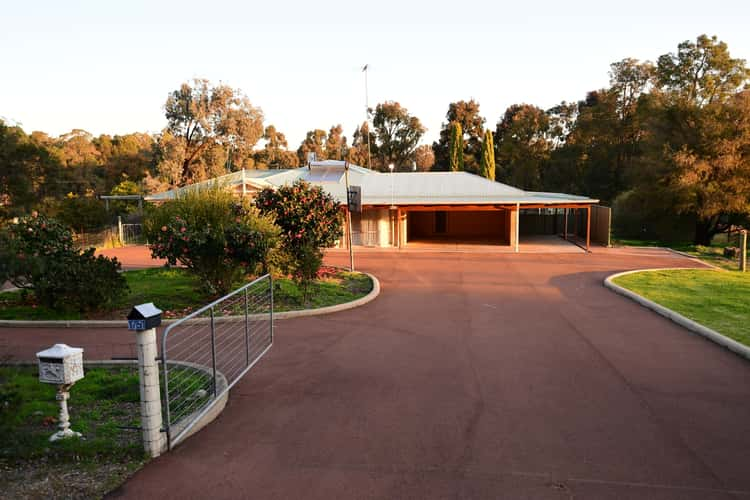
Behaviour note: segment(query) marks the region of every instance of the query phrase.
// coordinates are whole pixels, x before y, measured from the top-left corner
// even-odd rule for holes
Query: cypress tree
[[[480,173],[483,177],[495,181],[495,167],[494,148],[494,144],[492,132],[489,129],[485,131],[482,147],[481,164]]]
[[[461,125],[457,122],[453,122],[451,129],[450,148],[449,152],[450,166],[450,171],[464,171],[464,166],[463,135]]]

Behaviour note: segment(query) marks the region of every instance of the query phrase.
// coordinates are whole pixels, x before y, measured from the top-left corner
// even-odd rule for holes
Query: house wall
[[[490,211],[449,211],[445,211],[446,217],[445,233],[436,233],[436,211],[409,211],[408,216],[408,226],[409,240],[417,240],[421,238],[486,238],[497,239],[509,243],[509,211],[494,210]]]
[[[391,242],[391,219],[388,209],[374,208],[363,208],[362,213],[352,213],[352,224],[353,228],[352,237],[353,245],[358,246],[385,247],[390,246]]]

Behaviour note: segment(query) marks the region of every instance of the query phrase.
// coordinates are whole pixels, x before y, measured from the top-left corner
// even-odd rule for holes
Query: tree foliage
[[[373,123],[377,145],[378,169],[385,170],[390,163],[402,168],[415,160],[415,151],[422,136],[426,130],[417,117],[410,115],[407,109],[394,101],[387,101],[376,106],[373,119]]]
[[[490,180],[495,180],[495,170],[496,166],[495,163],[493,134],[490,130],[486,130],[482,144],[482,153],[480,171],[480,175]]]
[[[303,287],[306,294],[310,283],[314,280],[321,265],[323,256],[322,249],[334,246],[342,234],[342,216],[339,204],[331,195],[325,192],[318,186],[313,186],[301,180],[291,185],[283,186],[275,190],[270,188],[263,189],[256,198],[256,205],[261,212],[274,217],[281,230],[281,245],[284,257],[279,263],[283,270],[291,274]]]
[[[464,171],[464,149],[462,128],[460,122],[453,122],[451,126],[451,131],[449,155],[449,167],[450,171]]]
[[[431,145],[427,144],[418,146],[415,150],[415,159],[418,171],[426,172],[431,170],[435,163],[435,155]]]
[[[179,89],[171,92],[165,104],[165,115],[168,121],[166,130],[177,143],[173,149],[177,156],[173,158],[181,163],[180,178],[186,183],[205,180],[212,167],[229,164],[234,169],[243,168],[248,161],[252,161],[252,149],[263,134],[263,115],[260,109],[252,106],[248,98],[241,91],[222,84],[213,86],[205,79],[195,79],[191,82],[182,84]]]
[[[263,149],[256,152],[254,157],[256,168],[269,168],[273,169],[286,168],[294,168],[299,166],[299,161],[296,153],[288,150],[288,143],[285,135],[277,130],[275,126],[270,125],[265,129],[263,137],[265,144]]]
[[[479,113],[479,103],[472,99],[468,101],[461,101],[450,103],[446,117],[446,121],[441,128],[439,140],[433,143],[433,148],[436,160],[435,170],[450,170],[450,148],[452,133],[452,125],[455,121],[460,124],[463,136],[465,169],[476,174],[479,168],[481,155],[481,144],[484,131],[485,120]]]
[[[245,275],[258,273],[267,266],[270,252],[276,247],[279,231],[271,216],[262,214],[244,199],[238,200],[222,186],[214,185],[206,188],[186,191],[175,200],[151,208],[146,218],[144,227],[153,258],[165,258],[172,265],[179,263],[201,279],[202,286],[211,294],[225,294]]]
[[[514,104],[507,109],[502,119],[497,125],[495,138],[497,142],[497,167],[500,181],[528,190],[540,190],[542,186],[543,167],[548,158],[550,145],[547,139],[550,128],[549,116],[538,107],[526,104]]]
[[[110,259],[103,256],[95,256],[93,247],[81,252],[74,247],[71,231],[57,220],[35,214],[20,219],[18,223],[5,226],[0,232],[0,281],[8,281],[20,288],[33,291],[35,299],[44,306],[58,310],[83,312],[106,308],[120,299],[128,288],[125,280],[119,272],[121,267],[116,258]]]

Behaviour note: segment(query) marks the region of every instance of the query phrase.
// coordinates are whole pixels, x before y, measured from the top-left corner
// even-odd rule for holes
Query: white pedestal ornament
[[[71,430],[67,404],[70,389],[76,381],[84,377],[82,354],[84,349],[71,347],[65,344],[56,344],[52,347],[37,353],[39,365],[39,381],[45,383],[54,384],[58,386],[56,398],[60,405],[59,420],[59,430],[49,438],[51,442],[70,437],[81,437],[81,433]]]

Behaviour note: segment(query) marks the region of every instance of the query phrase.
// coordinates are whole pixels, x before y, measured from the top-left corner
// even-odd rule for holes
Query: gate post
[[[165,449],[164,433],[161,432],[162,426],[162,414],[159,379],[159,369],[157,359],[156,329],[153,328],[136,332],[136,343],[137,347],[139,376],[141,424],[144,447],[145,452],[152,457],[158,457]]]
[[[117,217],[118,230],[118,234],[121,246],[125,246],[124,235],[122,221],[121,216]]]

